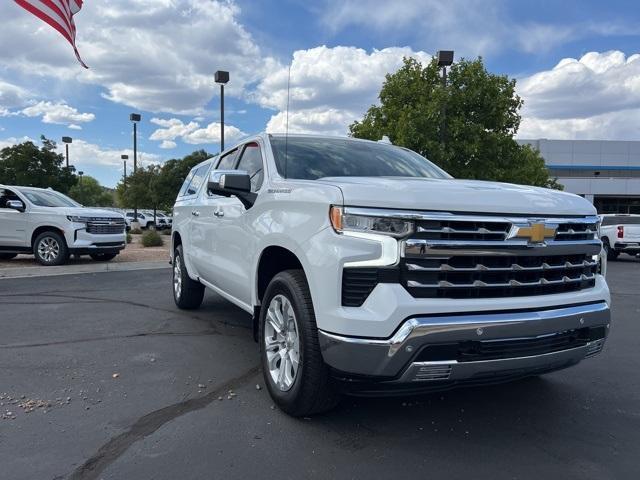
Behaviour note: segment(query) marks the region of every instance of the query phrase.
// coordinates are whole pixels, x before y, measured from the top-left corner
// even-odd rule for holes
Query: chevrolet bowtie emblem
[[[527,227],[518,227],[515,237],[526,239],[531,243],[541,243],[547,238],[555,238],[556,227],[548,226],[544,223],[532,223]]]

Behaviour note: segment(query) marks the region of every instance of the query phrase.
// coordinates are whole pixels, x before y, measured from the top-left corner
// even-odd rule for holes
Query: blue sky
[[[90,68],[87,72],[78,64],[69,45],[55,31],[11,2],[3,2],[0,8],[4,22],[0,44],[0,148],[28,138],[72,136],[71,161],[79,169],[113,187],[122,176],[121,153],[131,154],[131,128],[128,113],[139,112],[144,117],[139,127],[139,150],[142,164],[180,157],[200,147],[214,153],[219,149],[218,87],[213,84],[213,72],[219,68],[232,72],[226,95],[227,144],[252,132],[283,130],[287,71],[291,64],[290,131],[340,134],[374,102],[386,72],[397,70],[404,55],[426,61],[439,49],[455,49],[457,58],[483,56],[489,70],[518,78],[518,93],[525,99],[520,137],[618,139],[640,139],[640,5],[630,1],[575,1],[407,0],[394,2],[373,0],[276,1],[148,0],[87,0],[76,18],[79,51]]]

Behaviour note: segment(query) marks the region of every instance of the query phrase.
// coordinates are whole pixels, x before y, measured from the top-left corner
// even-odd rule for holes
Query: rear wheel
[[[173,261],[173,291],[175,304],[181,309],[195,309],[199,308],[203,300],[204,292],[204,286],[200,283],[189,278],[184,261],[183,249],[180,244],[175,251]]]
[[[34,254],[37,261],[41,264],[47,266],[63,265],[68,260],[69,252],[64,237],[57,232],[49,231],[41,233],[35,240],[34,245]]]
[[[17,255],[17,253],[0,253],[0,260],[10,260],[16,257]]]
[[[282,410],[292,416],[302,416],[324,412],[334,407],[339,401],[340,397],[333,385],[329,373],[329,369],[323,360],[318,341],[318,332],[310,293],[304,273],[299,270],[289,270],[277,274],[268,285],[260,315],[260,338],[262,368],[266,385],[273,399]]]
[[[604,238],[603,241],[603,247],[607,257],[607,260],[612,260],[612,261],[617,259],[619,255],[619,252],[615,251],[610,245],[608,238]]]
[[[114,253],[93,253],[95,254],[90,254],[90,257],[95,261],[109,261],[113,259],[118,255]]]

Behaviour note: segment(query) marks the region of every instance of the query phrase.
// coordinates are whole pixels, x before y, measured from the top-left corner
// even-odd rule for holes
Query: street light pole
[[[72,138],[67,136],[63,136],[62,139],[63,143],[65,143],[66,163],[66,167],[68,170],[69,166],[69,144],[72,143]]]
[[[141,121],[141,114],[132,113],[130,115],[130,119],[133,123],[133,173],[135,174],[137,170],[137,122]],[[137,204],[134,200],[134,215],[133,222],[137,222],[138,217],[137,214]]]
[[[123,154],[122,153],[121,158],[123,161],[124,171],[123,184],[125,189],[126,189],[127,171],[127,162],[128,158],[129,158],[127,154]]]
[[[437,59],[437,65],[442,68],[442,80],[443,94],[446,95],[447,79],[447,66],[451,66],[453,63],[454,55],[454,51],[450,50],[441,50],[436,53]],[[446,98],[442,104],[441,118],[440,141],[444,147],[446,136]]]
[[[220,84],[220,92],[221,98],[220,105],[221,113],[220,111],[221,125],[221,135],[220,148],[221,152],[224,151],[224,86],[229,80],[229,72],[220,70],[215,72],[214,77],[216,83]]]

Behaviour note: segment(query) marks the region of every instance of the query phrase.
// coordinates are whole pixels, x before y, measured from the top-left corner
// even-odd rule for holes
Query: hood
[[[367,177],[327,177],[319,180],[339,187],[342,191],[345,205],[350,206],[475,213],[550,215],[595,215],[596,211],[592,204],[577,195],[545,188],[494,182],[471,180],[415,178]]]
[[[103,209],[87,207],[57,207],[57,209],[67,215],[90,217],[100,217],[121,218],[125,217],[120,213],[115,211]]]

